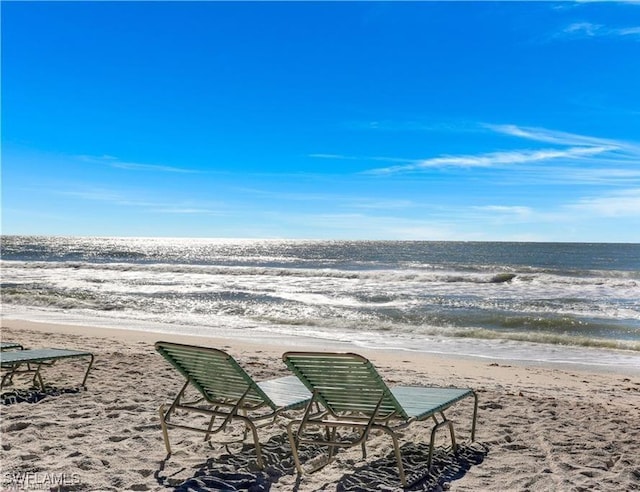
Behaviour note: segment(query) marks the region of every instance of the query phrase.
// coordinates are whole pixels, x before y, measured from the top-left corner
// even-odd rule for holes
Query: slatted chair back
[[[407,420],[408,416],[369,360],[357,354],[350,353],[288,352],[283,355],[283,360],[290,370],[296,374],[324,407],[335,415],[354,414],[369,418],[375,414],[376,420],[398,417]]]
[[[157,342],[155,346],[157,351],[177,369],[209,402],[214,404],[218,403],[233,404],[242,399],[242,408],[256,408],[265,404],[275,410],[276,405],[272,402],[240,365],[230,355],[223,351],[215,348],[193,346],[167,342]]]

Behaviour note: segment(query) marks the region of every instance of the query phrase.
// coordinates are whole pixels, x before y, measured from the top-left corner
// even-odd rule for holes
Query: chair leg
[[[328,445],[328,463],[332,460],[334,456],[337,452],[337,446],[333,445],[329,444],[331,445]],[[329,436],[328,442],[335,442],[335,440],[337,432],[337,426],[336,428],[335,426],[331,428],[331,432],[326,432],[330,435]]]
[[[38,364],[37,368],[35,371],[33,379],[33,383],[35,387],[39,386],[44,392],[44,388],[45,389],[43,380],[40,372],[41,370],[42,364]]]
[[[395,456],[396,458],[399,475],[402,486],[405,487],[407,486],[406,476],[404,468],[402,461],[400,448],[399,443],[397,436],[395,432],[389,428],[385,426],[380,426],[380,428],[386,432],[391,438],[393,443]]]
[[[254,446],[256,450],[257,460],[258,465],[260,469],[264,469],[265,465],[264,461],[262,457],[261,448],[258,435],[256,426],[247,418],[245,420],[246,427],[250,428],[252,433],[254,442]]]
[[[472,422],[471,437],[471,441],[474,442],[475,440],[475,436],[477,417],[478,402],[478,398],[477,394],[473,391],[474,403],[473,418]]]
[[[12,384],[12,382],[13,372],[9,372],[5,374],[4,375],[0,383],[0,389],[8,385]]]
[[[161,427],[163,432],[163,436],[168,456],[171,454],[171,451],[168,433],[168,427],[166,421],[169,415],[179,403],[184,393],[189,385],[188,379],[184,384],[180,391],[173,402],[172,402],[168,411],[164,411],[166,404],[162,404],[159,408]]]
[[[438,429],[443,426],[448,426],[449,428],[452,444],[452,451],[457,453],[457,445],[455,439],[454,427],[452,422],[446,419],[437,423],[433,428],[431,434],[429,450],[428,463],[428,469],[431,469],[433,455],[435,443],[435,436]]]
[[[299,475],[302,475],[304,472],[300,462],[297,443],[296,444],[296,439],[293,433],[293,426],[300,422],[292,421],[287,425],[287,432],[289,441],[291,448],[292,454],[294,461],[294,463]]]
[[[167,452],[167,456],[171,454],[171,450],[169,438],[168,433],[168,429],[165,420],[165,412],[164,410],[166,405],[164,404],[159,407],[160,422],[162,430],[164,443]]]
[[[212,429],[216,419],[216,415],[212,415],[209,424],[207,428],[207,432],[205,434],[204,440],[207,441],[211,439],[211,435],[212,435],[211,429]]]
[[[92,353],[90,356],[90,360],[88,366],[84,375],[83,382],[82,380],[81,387],[83,387],[86,391],[86,383],[89,373],[90,369],[91,369],[94,362],[94,356]]]
[[[450,433],[452,445],[452,451],[457,454],[458,449],[455,437],[454,427],[452,422],[447,420]]]

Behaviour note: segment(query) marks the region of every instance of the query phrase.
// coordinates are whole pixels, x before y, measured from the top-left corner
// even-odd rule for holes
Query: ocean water
[[[364,347],[458,354],[496,359],[520,359],[571,364],[592,364],[640,369],[640,244],[507,243],[368,241],[225,240],[146,238],[90,238],[3,236],[0,267],[3,317],[203,335],[257,338],[274,334],[296,335],[318,340],[344,341]]]

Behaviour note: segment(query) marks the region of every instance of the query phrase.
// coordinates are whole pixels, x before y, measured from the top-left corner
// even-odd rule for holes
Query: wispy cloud
[[[640,146],[630,143],[539,128],[522,127],[515,125],[500,125],[484,124],[480,126],[497,133],[537,142],[553,144],[560,148],[525,149],[491,152],[474,155],[442,155],[425,159],[412,159],[401,157],[379,156],[355,156],[325,153],[310,154],[309,157],[327,159],[390,162],[398,165],[365,171],[366,174],[376,174],[380,175],[413,172],[435,168],[453,167],[468,168],[489,168],[556,160],[575,160],[607,155],[611,158],[619,158],[640,157]]]
[[[196,170],[162,165],[140,163],[120,160],[116,157],[107,155],[99,156],[93,156],[84,155],[78,156],[80,160],[90,163],[105,165],[115,168],[134,171],[173,173],[186,173],[190,174],[200,172]]]
[[[561,37],[586,38],[605,37],[620,37],[634,39],[640,41],[640,26],[622,27],[609,27],[601,24],[597,24],[589,22],[577,22],[569,25],[562,30],[560,34]]]
[[[335,193],[315,192],[293,191],[285,191],[264,189],[241,187],[237,187],[234,189],[238,192],[257,196],[267,198],[280,200],[303,201],[315,201],[334,202],[340,197]]]
[[[609,3],[628,4],[632,4],[639,5],[640,7],[640,0],[609,0]],[[602,3],[608,0],[573,0],[577,3],[575,4],[588,3]]]
[[[388,162],[399,163],[412,163],[419,162],[413,159],[398,157],[369,156],[353,156],[338,154],[331,154],[316,153],[310,154],[307,157],[324,159],[343,160],[368,161]]]
[[[495,133],[539,143],[552,144],[552,147],[539,149],[520,149],[484,153],[473,155],[442,155],[425,159],[408,159],[385,157],[387,161],[399,163],[399,165],[369,170],[366,174],[389,175],[389,174],[419,172],[434,168],[456,167],[463,168],[507,168],[514,165],[539,164],[550,161],[559,167],[572,163],[589,164],[590,171],[600,166],[618,165],[623,166],[640,164],[640,145],[636,143],[576,134],[540,128],[503,125],[483,124],[482,127]],[[630,171],[620,168],[617,175],[621,176]]]
[[[338,203],[344,206],[362,210],[371,210],[378,209],[383,210],[411,208],[416,205],[413,201],[405,199],[395,199],[360,197],[351,194],[329,193],[295,192],[276,191],[265,189],[238,187],[237,191],[271,199],[304,202],[326,202],[334,204]]]
[[[522,138],[534,141],[570,146],[598,146],[613,149],[623,147],[629,144],[614,140],[576,134],[565,132],[533,127],[522,127],[515,125],[506,125],[484,124],[482,126],[495,132]]]
[[[152,208],[151,210],[156,213],[165,214],[188,215],[206,215],[221,216],[226,215],[226,212],[211,209],[207,208],[200,208],[176,205],[174,206],[164,206],[160,208]]]
[[[213,203],[198,203],[190,201],[163,202],[163,201],[146,200],[141,198],[132,198],[119,192],[107,189],[93,188],[75,190],[57,190],[53,192],[55,194],[87,201],[94,201],[107,203],[114,206],[134,208],[148,212],[164,214],[199,215],[223,215],[224,213],[222,205]]]
[[[534,214],[534,210],[530,207],[526,206],[514,206],[492,205],[486,206],[476,206],[472,208],[484,212],[488,212],[492,214],[498,214],[505,215],[514,216],[522,218],[526,217],[530,217]]]
[[[372,130],[384,132],[400,132],[404,133],[409,132],[437,132],[441,131],[446,132],[459,128],[465,124],[459,121],[448,121],[432,122],[417,121],[371,120],[363,121],[350,121],[343,124],[344,127],[350,130],[363,131],[368,131]]]
[[[536,224],[573,224],[596,219],[640,219],[640,187],[608,192],[599,195],[587,196],[562,204],[543,208],[517,205],[491,205],[470,207],[464,214],[484,223]],[[463,210],[451,211],[452,215],[461,216]]]
[[[340,154],[318,153],[312,153],[314,154],[309,154],[308,157],[324,159],[329,159],[350,160],[356,160],[359,158],[352,156],[348,156]]]
[[[531,166],[521,170],[517,173],[512,173],[502,176],[502,184],[513,185],[525,184],[532,185],[571,184],[572,186],[581,185],[608,186],[629,186],[640,185],[640,169],[632,169],[620,167],[617,161],[612,162],[611,166],[607,166],[607,159],[601,159],[597,161],[601,167],[597,167],[562,165],[556,165],[551,169]]]
[[[332,238],[359,239],[372,239],[401,238],[405,240],[445,240],[449,239],[470,240],[476,237],[456,232],[454,221],[426,220],[413,219],[405,217],[368,215],[356,213],[328,213],[326,214],[298,214],[276,215],[277,221],[287,223],[297,228],[302,227],[311,230],[323,231],[324,235],[328,230]]]
[[[431,168],[451,167],[474,168],[484,168],[531,163],[562,158],[567,159],[573,159],[602,153],[610,149],[603,147],[573,147],[568,149],[559,149],[523,150],[499,152],[495,152],[477,155],[443,156],[417,161],[409,165],[403,165],[376,169],[369,172],[373,174],[391,174],[401,172],[413,172]]]
[[[560,146],[579,146],[579,148],[599,150],[593,154],[603,154],[598,156],[598,162],[607,164],[618,163],[627,163],[640,164],[640,143],[621,140],[608,139],[540,128],[530,127],[521,127],[514,125],[498,125],[484,124],[485,127],[495,132],[537,142],[556,144]]]
[[[411,208],[416,207],[416,203],[410,200],[402,199],[357,199],[350,200],[350,205],[357,209],[368,210],[388,210],[397,209],[395,210]]]
[[[54,190],[53,193],[59,195],[75,198],[83,200],[106,202],[116,205],[122,205],[147,206],[152,205],[148,202],[128,199],[119,193],[111,190],[95,188],[86,188],[88,189],[74,190]]]
[[[620,190],[621,191],[602,196],[584,198],[575,203],[571,204],[567,207],[582,214],[589,214],[589,216],[610,217],[635,217],[640,218],[640,188]]]

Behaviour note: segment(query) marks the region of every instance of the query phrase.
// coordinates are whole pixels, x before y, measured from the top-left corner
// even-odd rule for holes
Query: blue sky
[[[357,239],[571,241],[640,242],[640,2],[351,2],[193,2],[2,2],[2,234]]]

